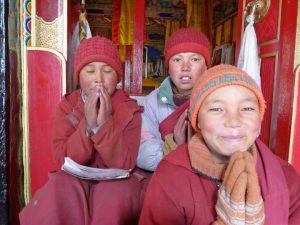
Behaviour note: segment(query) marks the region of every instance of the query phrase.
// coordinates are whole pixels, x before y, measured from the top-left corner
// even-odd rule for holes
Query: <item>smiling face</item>
[[[115,91],[118,80],[117,74],[115,70],[110,66],[107,64],[103,62],[93,62],[84,66],[81,70],[79,75],[80,83],[81,88],[85,94],[89,95],[90,92],[92,88],[93,88],[101,83],[103,83],[104,86],[108,92],[109,96],[110,95]]]
[[[198,126],[204,139],[214,158],[215,162],[220,163],[227,162],[230,156],[237,150],[243,151],[247,151],[253,144],[259,133],[261,125],[258,100],[255,94],[247,88],[236,85],[231,85],[223,87],[217,89],[206,98],[200,108],[198,115]]]
[[[197,53],[187,52],[183,52],[185,53],[179,53],[172,56],[169,61],[169,71],[170,77],[172,81],[176,87],[178,91],[178,92],[183,94],[189,91],[191,91],[199,77],[200,77],[207,68],[204,57],[201,55]]]

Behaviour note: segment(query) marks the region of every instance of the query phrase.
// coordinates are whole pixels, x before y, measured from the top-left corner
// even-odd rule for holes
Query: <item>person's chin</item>
[[[223,148],[224,153],[226,156],[230,156],[236,152],[237,151],[239,151],[244,152],[245,150],[245,145],[241,144],[238,144],[234,143],[236,144],[231,143],[231,144],[224,145],[223,143],[222,147],[223,146],[222,150]]]
[[[176,87],[180,90],[182,91],[180,92],[186,92],[191,91],[193,87],[190,85],[181,85],[183,84],[179,85]]]
[[[186,89],[187,88],[191,88],[193,86],[193,82],[190,80],[181,80],[178,82],[178,86],[179,86]]]

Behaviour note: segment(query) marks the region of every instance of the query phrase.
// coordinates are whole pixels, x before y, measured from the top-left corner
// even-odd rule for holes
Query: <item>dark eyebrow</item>
[[[88,63],[90,64],[84,65],[87,66],[96,66],[92,63]]]
[[[206,103],[208,104],[223,103],[224,103],[224,101],[219,99],[214,99],[210,100]],[[252,98],[246,98],[241,101],[243,102],[251,102],[255,103],[256,101],[256,99]]]
[[[224,101],[217,99],[215,100],[211,100],[207,102],[209,103],[223,103]]]
[[[243,99],[243,101],[252,102],[256,102],[256,99],[258,102],[257,98],[245,98],[247,99]]]

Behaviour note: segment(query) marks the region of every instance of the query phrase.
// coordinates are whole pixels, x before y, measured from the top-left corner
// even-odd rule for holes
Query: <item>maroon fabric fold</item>
[[[141,198],[144,194],[144,184],[143,179],[146,175],[136,170],[135,165],[140,141],[141,119],[142,107],[137,105],[136,100],[132,99],[122,90],[116,91],[111,97],[111,103],[113,112],[111,119],[105,122],[99,131],[90,138],[85,133],[84,105],[79,90],[67,96],[60,105],[56,116],[53,143],[53,150],[54,158],[59,165],[63,164],[65,155],[70,157],[81,164],[103,168],[134,169],[134,174],[127,179],[100,181],[83,180],[68,174],[61,170],[50,175],[47,183],[40,189],[36,193],[29,203],[20,213],[20,224],[25,225],[55,225],[59,224],[68,225],[93,225],[97,224],[114,225],[137,225],[142,202]],[[68,115],[73,115],[72,121],[80,121],[77,123],[70,123]]]
[[[176,150],[166,156],[160,163],[152,177],[148,186],[140,219],[139,225],[161,224],[168,225],[191,224],[189,225],[211,224],[215,221],[216,217],[215,205],[217,200],[218,187],[216,182],[206,176],[195,173],[192,168],[187,144],[179,145]],[[257,172],[264,202],[265,214],[266,218],[265,225],[275,225],[300,224],[299,209],[299,176],[294,172],[292,167],[285,168],[285,173],[282,168],[282,161],[273,154],[261,141],[256,140],[257,152]]]
[[[100,130],[90,138],[86,137],[85,127],[86,129],[84,114],[84,104],[79,90],[67,96],[61,102],[56,113],[54,121],[52,148],[53,157],[56,163],[60,166],[64,163],[64,157],[69,156],[78,163],[90,166],[95,166],[95,158],[97,162],[97,167],[104,168],[108,167],[115,168],[121,168],[125,169],[134,168],[140,141],[140,132],[142,107],[137,104],[135,100],[131,98],[122,90],[116,91],[111,97],[112,115],[111,119],[107,120]],[[97,151],[99,154],[94,155]]]
[[[184,111],[186,109],[189,107],[189,100],[188,100],[180,106],[171,114],[162,121],[159,126],[159,130],[161,134],[162,139],[164,140],[165,136],[170,133],[173,133],[175,125],[177,121],[180,116]]]
[[[257,164],[257,169],[262,195],[264,200],[264,204],[266,217],[265,224],[288,224],[289,218],[289,204],[290,206],[289,197],[289,191],[284,173],[278,159],[263,142],[258,139],[256,141],[259,150],[257,156],[258,157]]]

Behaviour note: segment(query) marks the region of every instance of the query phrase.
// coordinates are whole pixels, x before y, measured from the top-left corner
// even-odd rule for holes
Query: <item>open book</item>
[[[77,163],[70,158],[69,157],[65,157],[65,161],[61,168],[64,171],[74,176],[78,177],[82,179],[97,180],[106,180],[119,179],[126,178],[130,176],[130,170],[116,169],[105,169],[89,167],[81,165]]]

